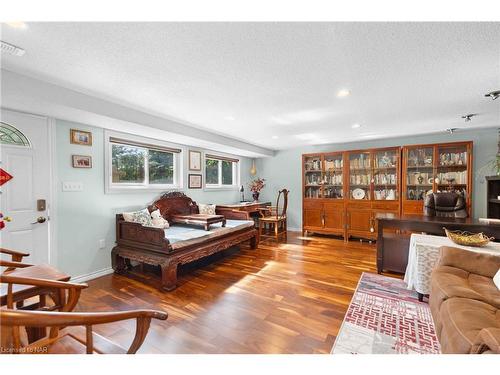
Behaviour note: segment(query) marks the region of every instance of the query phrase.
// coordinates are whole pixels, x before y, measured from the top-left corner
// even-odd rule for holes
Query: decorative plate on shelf
[[[363,199],[365,196],[365,192],[364,190],[360,188],[357,188],[353,190],[352,193],[354,199]]]

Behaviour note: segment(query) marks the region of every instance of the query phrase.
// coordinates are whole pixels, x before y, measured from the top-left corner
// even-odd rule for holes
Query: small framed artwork
[[[84,145],[91,146],[92,144],[92,133],[88,131],[79,130],[75,129],[71,129],[70,132],[70,142],[73,144]]]
[[[201,153],[202,152],[189,150],[189,168],[190,170],[201,171]]]
[[[72,164],[73,168],[92,168],[92,158],[91,156],[79,155],[72,155]]]
[[[200,174],[189,174],[188,177],[188,188],[191,189],[201,189],[202,187],[202,175]]]

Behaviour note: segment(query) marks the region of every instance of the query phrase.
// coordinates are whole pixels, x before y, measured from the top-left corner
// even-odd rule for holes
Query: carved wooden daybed
[[[253,250],[258,246],[259,238],[258,232],[251,223],[247,212],[237,211],[224,211],[223,214],[228,224],[224,227],[217,227],[198,238],[175,241],[167,239],[169,230],[143,226],[138,223],[126,222],[121,214],[116,215],[116,244],[111,253],[113,270],[119,274],[125,274],[131,266],[130,260],[161,267],[161,290],[170,291],[177,287],[177,265],[189,263],[239,244],[245,241],[250,241],[250,245]],[[159,209],[163,217],[170,222],[171,218],[176,215],[190,215],[199,213],[197,203],[181,192],[169,192],[164,194],[148,208],[150,212]],[[179,225],[173,224],[170,229],[178,229]],[[229,227],[232,222],[233,227]]]

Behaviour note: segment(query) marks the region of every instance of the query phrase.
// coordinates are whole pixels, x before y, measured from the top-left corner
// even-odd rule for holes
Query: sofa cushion
[[[432,273],[431,295],[433,308],[439,310],[442,302],[447,299],[453,297],[470,298],[490,304],[496,308],[500,308],[500,292],[496,287],[491,278],[475,274],[469,273],[461,269],[447,266],[439,266]]]
[[[451,353],[462,354],[469,353],[480,331],[485,328],[500,328],[500,313],[498,309],[484,302],[472,299],[462,298],[450,298],[442,303],[439,315],[441,321],[442,327],[440,338],[441,349],[443,353]]]
[[[148,227],[152,226],[152,221],[151,216],[149,210],[146,208],[139,211],[131,212],[123,212],[123,217],[125,221],[139,223],[144,226],[148,226]]]
[[[177,251],[192,245],[204,243],[210,240],[218,239],[228,234],[236,232],[246,228],[250,228],[254,226],[254,222],[246,220],[226,220],[226,224],[224,228],[221,223],[211,224],[209,231],[194,226],[179,224],[172,225],[169,229],[164,229],[165,236],[170,242],[173,251]]]

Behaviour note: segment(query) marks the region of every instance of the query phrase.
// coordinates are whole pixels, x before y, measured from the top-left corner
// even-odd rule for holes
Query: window
[[[30,147],[30,143],[26,136],[16,128],[4,122],[0,122],[0,144],[14,145],[19,146]]]
[[[109,145],[107,165],[108,165],[108,171],[107,190],[132,189],[138,189],[161,190],[167,188],[180,188],[181,172],[177,166],[183,164],[179,162],[181,150],[174,148],[153,144],[149,144],[136,141],[135,139],[109,137],[108,141]]]
[[[206,155],[205,160],[205,170],[206,188],[224,188],[237,186],[238,182],[238,159],[232,159],[214,155]]]

